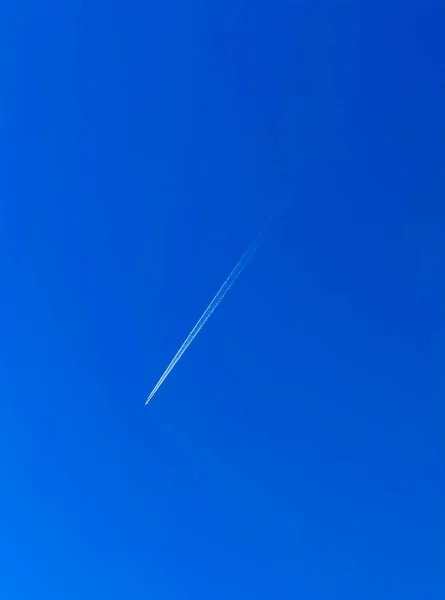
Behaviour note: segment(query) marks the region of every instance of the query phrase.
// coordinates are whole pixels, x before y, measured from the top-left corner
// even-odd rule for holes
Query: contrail
[[[255,253],[260,244],[262,232],[260,232],[238,262],[210,303],[172,360],[146,400],[145,406],[147,405],[183,355],[205,324],[211,315],[225,296],[241,273],[250,261]]]

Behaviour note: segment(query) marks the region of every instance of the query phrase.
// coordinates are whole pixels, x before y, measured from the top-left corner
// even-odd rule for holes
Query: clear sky
[[[444,196],[445,116],[444,5],[438,1],[278,1],[4,0],[0,10],[0,289],[0,597],[10,600],[149,599],[420,599],[444,598],[444,487],[445,209]],[[253,260],[147,408],[144,400],[205,307],[259,229],[284,206]]]

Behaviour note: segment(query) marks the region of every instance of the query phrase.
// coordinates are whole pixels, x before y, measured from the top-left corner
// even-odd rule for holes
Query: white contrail
[[[185,352],[198,334],[218,305],[222,300],[238,277],[252,258],[260,243],[262,232],[255,239],[241,258],[214,297],[186,339],[183,343],[148,397],[145,404],[147,405]]]

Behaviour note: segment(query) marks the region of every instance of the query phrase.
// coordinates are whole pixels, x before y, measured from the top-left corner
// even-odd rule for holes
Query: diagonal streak
[[[234,283],[252,258],[260,244],[262,234],[260,232],[233,269],[204,312],[183,343],[175,355],[159,380],[148,397],[145,404],[147,405],[153,397],[185,352],[194,340],[209,318],[223,299]]]

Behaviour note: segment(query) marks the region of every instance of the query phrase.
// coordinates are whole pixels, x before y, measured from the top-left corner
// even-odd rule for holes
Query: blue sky
[[[444,9],[440,2],[263,2],[259,1],[181,2],[15,0],[1,3],[0,152],[0,256],[2,309],[0,313],[0,475],[0,595],[7,599],[152,598],[164,600],[217,598],[393,599],[442,598],[444,593],[444,380],[445,220],[443,160],[445,153]],[[267,218],[284,207],[253,260],[147,408],[145,398],[228,273]]]

